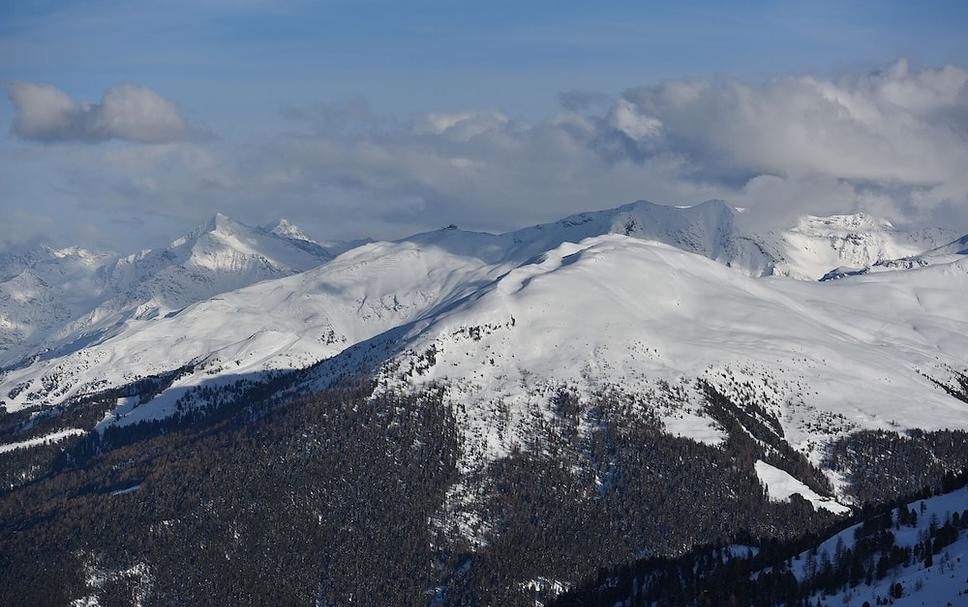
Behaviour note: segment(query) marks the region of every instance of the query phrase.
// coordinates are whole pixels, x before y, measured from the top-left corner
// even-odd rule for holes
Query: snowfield
[[[822,508],[838,514],[848,513],[851,509],[830,499],[819,495],[788,473],[762,461],[755,461],[755,470],[758,477],[767,489],[770,499],[776,501],[788,501],[792,495],[798,494],[814,505],[818,509]]]

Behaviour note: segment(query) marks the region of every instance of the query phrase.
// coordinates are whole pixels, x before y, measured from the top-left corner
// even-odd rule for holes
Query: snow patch
[[[19,442],[0,445],[0,453],[8,452],[18,449],[28,448],[36,446],[53,444],[71,436],[76,436],[85,434],[85,430],[74,428],[70,428],[54,432],[41,437],[34,438]]]
[[[845,514],[850,512],[850,508],[836,502],[832,498],[821,496],[788,473],[758,459],[755,463],[755,470],[758,477],[767,489],[769,498],[773,501],[788,501],[792,495],[797,494],[813,504],[816,509],[822,508],[837,514]]]

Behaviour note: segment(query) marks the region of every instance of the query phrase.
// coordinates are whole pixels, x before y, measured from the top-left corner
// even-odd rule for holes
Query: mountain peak
[[[241,231],[249,231],[249,228],[237,222],[221,212],[216,212],[209,220],[202,224],[198,225],[188,233],[170,243],[169,248],[177,248],[190,243],[195,244],[203,235],[216,233],[223,234],[230,234],[237,233]]]
[[[217,231],[234,230],[240,227],[242,225],[221,212],[216,212],[206,225],[208,231],[212,232]]]
[[[266,229],[271,233],[284,238],[309,242],[314,242],[314,240],[300,228],[285,218],[281,218],[274,226],[270,225]]]

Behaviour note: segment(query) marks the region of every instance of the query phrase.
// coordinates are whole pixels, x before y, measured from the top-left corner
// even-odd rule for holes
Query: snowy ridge
[[[268,228],[271,233],[287,239],[313,242],[313,239],[297,226],[291,223],[287,219],[282,218],[275,225]]]
[[[0,388],[8,408],[55,403],[86,393],[119,385],[191,363],[205,376],[298,368],[333,355],[345,347],[412,320],[447,301],[454,291],[466,292],[564,243],[609,233],[626,233],[637,238],[657,239],[758,275],[766,263],[749,241],[736,236],[733,224],[734,211],[721,201],[710,201],[693,207],[677,208],[642,201],[613,209],[575,215],[559,221],[498,235],[447,228],[417,235],[395,242],[352,247],[347,256],[305,278],[212,300],[190,311],[187,306],[253,283],[300,272],[321,261],[305,252],[322,250],[321,244],[295,239],[305,235],[286,221],[270,229],[250,229],[220,214],[162,251],[150,251],[120,259],[98,271],[103,280],[122,293],[65,326],[45,346],[54,354],[8,374]],[[438,271],[415,274],[407,266],[416,255]],[[351,273],[357,281],[348,289],[345,277]],[[276,297],[302,305],[279,305]],[[334,250],[356,243],[332,244]]]
[[[492,278],[497,269],[476,260],[405,242],[365,244],[316,269],[277,280],[263,282],[206,300],[169,315],[127,324],[115,337],[62,357],[38,361],[28,367],[9,372],[2,387],[24,385],[6,406],[28,405],[38,398],[54,401],[132,382],[141,377],[192,364],[195,372],[174,382],[169,398],[185,387],[216,381],[232,382],[240,377],[270,370],[301,368],[338,353],[348,345],[381,333],[422,314]]]
[[[968,255],[968,234],[945,245],[928,250],[918,255],[896,259],[887,260],[876,263],[872,266],[860,269],[857,273],[864,273],[871,271],[908,270],[933,265],[953,262]]]
[[[44,246],[0,254],[0,366],[25,349],[37,348],[44,335],[59,328],[96,304],[103,295],[103,287],[97,275],[98,268],[116,259],[113,254],[88,251],[80,248],[56,249]]]
[[[11,451],[18,449],[23,449],[39,445],[45,445],[53,443],[68,437],[82,434],[86,431],[76,428],[69,428],[67,429],[58,431],[44,436],[22,441],[16,443],[0,444],[0,453]]]

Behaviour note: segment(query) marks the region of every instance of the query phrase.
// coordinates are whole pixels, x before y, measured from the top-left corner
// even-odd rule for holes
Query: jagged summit
[[[272,233],[282,237],[291,239],[311,242],[315,242],[312,238],[307,235],[303,230],[286,219],[282,218],[274,225],[267,226],[267,229]]]
[[[13,258],[0,266],[11,270],[23,267],[19,275],[4,271],[5,280],[0,291],[0,365],[16,364],[38,352],[70,353],[76,347],[116,335],[128,321],[150,319],[182,308],[196,302],[264,280],[286,276],[307,270],[330,258],[327,252],[299,245],[294,241],[247,226],[221,213],[217,214],[162,249],[148,250],[123,257],[93,253],[76,248],[58,250],[46,249],[32,255]]]
[[[215,230],[222,228],[228,228],[235,224],[236,222],[226,215],[218,211],[217,211],[210,220],[209,223],[210,229]]]
[[[220,212],[216,212],[213,216],[203,223],[198,225],[187,233],[170,243],[169,248],[176,248],[196,241],[206,234],[217,233],[230,234],[236,231],[244,231],[246,227]]]

